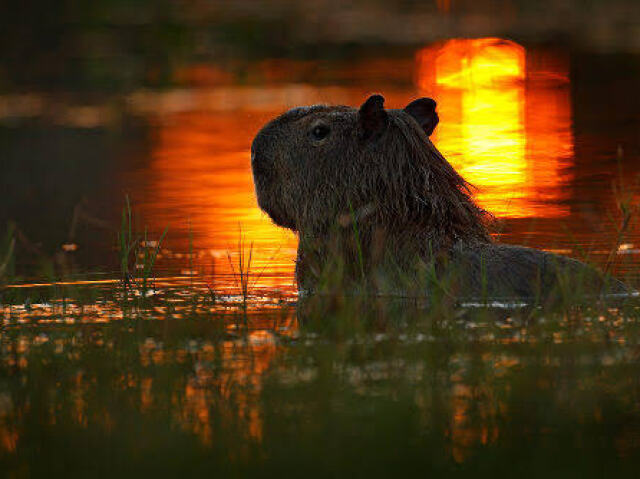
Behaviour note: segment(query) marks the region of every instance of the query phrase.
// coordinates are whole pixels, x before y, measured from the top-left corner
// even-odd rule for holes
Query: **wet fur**
[[[265,125],[252,143],[252,166],[258,203],[276,224],[297,231],[299,238],[296,277],[300,289],[313,290],[332,282],[366,285],[379,291],[402,291],[423,283],[424,270],[433,269],[439,279],[447,279],[452,291],[462,297],[492,296],[545,297],[557,290],[564,275],[599,289],[605,284],[602,277],[593,269],[575,260],[533,249],[494,243],[489,234],[491,216],[473,202],[469,185],[444,158],[428,137],[438,121],[433,100],[421,99],[400,110],[383,110],[382,97],[372,96],[358,109],[342,106],[315,106],[292,109]],[[314,128],[325,125],[331,130],[326,138],[317,141]],[[624,292],[628,289],[619,281],[608,282],[608,291]]]

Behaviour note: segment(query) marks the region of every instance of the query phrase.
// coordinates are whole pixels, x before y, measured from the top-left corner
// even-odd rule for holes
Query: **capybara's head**
[[[455,237],[464,232],[478,231],[484,236],[483,212],[470,198],[467,184],[435,148],[429,137],[438,122],[435,100],[421,97],[400,110],[385,110],[383,96],[373,94],[358,108],[318,105],[291,109],[264,126],[254,139],[251,150],[251,159],[258,204],[276,224],[296,231],[318,233],[350,214],[357,214],[365,221],[375,222],[376,226],[400,231],[408,226],[414,228],[439,228]]]

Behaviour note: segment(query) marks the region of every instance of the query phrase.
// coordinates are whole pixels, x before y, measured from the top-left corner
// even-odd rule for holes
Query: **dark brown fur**
[[[418,284],[424,268],[437,270],[439,278],[446,277],[453,263],[460,272],[456,290],[462,296],[497,295],[535,296],[553,288],[559,267],[588,271],[595,278],[593,270],[574,260],[527,248],[499,245],[492,242],[488,230],[491,216],[473,202],[468,184],[443,157],[428,137],[438,120],[433,99],[419,99],[402,110],[384,110],[382,97],[376,95],[369,98],[358,110],[350,107],[317,105],[290,110],[264,126],[252,143],[252,165],[258,203],[275,223],[299,233],[299,243],[296,275],[300,289],[316,289],[328,270],[340,273],[340,283],[357,281],[388,290],[407,289],[406,280]]]

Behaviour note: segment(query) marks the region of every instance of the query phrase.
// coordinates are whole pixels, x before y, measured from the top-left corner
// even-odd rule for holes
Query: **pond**
[[[640,454],[640,388],[638,310],[634,303],[546,311],[524,305],[424,305],[419,299],[298,297],[294,284],[295,234],[274,226],[256,204],[249,161],[251,140],[265,122],[290,107],[319,103],[359,106],[370,93],[384,94],[387,108],[400,108],[421,95],[436,99],[440,122],[431,140],[457,170],[474,185],[474,198],[496,217],[495,239],[586,259],[631,282],[637,281],[640,235],[637,218],[624,222],[624,205],[638,205],[640,162],[640,102],[637,91],[640,56],[629,54],[597,54],[554,46],[527,45],[495,38],[456,38],[388,54],[372,49],[354,60],[264,60],[245,65],[241,76],[210,62],[185,66],[174,72],[180,86],[105,94],[24,91],[0,96],[3,207],[0,218],[8,227],[0,264],[12,245],[1,284],[2,332],[0,339],[0,467],[9,475],[163,474],[216,472],[228,476],[294,474],[367,476],[419,471],[451,475],[508,473],[529,476],[587,477],[637,470]],[[117,231],[128,228],[127,203],[132,207],[132,230],[143,241],[129,265],[135,277],[149,264],[143,253],[158,254],[146,280],[122,286]]]

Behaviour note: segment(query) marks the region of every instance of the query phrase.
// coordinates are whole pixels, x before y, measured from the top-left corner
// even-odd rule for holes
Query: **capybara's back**
[[[276,224],[294,230],[299,237],[296,277],[300,290],[315,291],[330,288],[366,287],[385,292],[415,290],[423,284],[425,269],[434,272],[459,298],[490,297],[512,297],[542,301],[583,290],[587,293],[628,293],[632,291],[619,281],[606,277],[593,268],[573,259],[533,249],[494,243],[487,229],[493,218],[473,201],[468,184],[434,146],[429,137],[438,122],[435,102],[428,98],[418,99],[400,110],[385,110],[382,96],[373,95],[359,108],[319,105],[292,109],[265,125],[253,141],[251,159],[258,204]]]
[[[470,245],[460,244],[450,250],[449,265],[458,277],[456,285],[460,296],[482,298],[520,298],[531,302],[572,300],[603,293],[610,295],[628,294],[631,290],[617,279],[604,275],[596,269],[577,260],[556,254],[522,246],[493,243]]]

